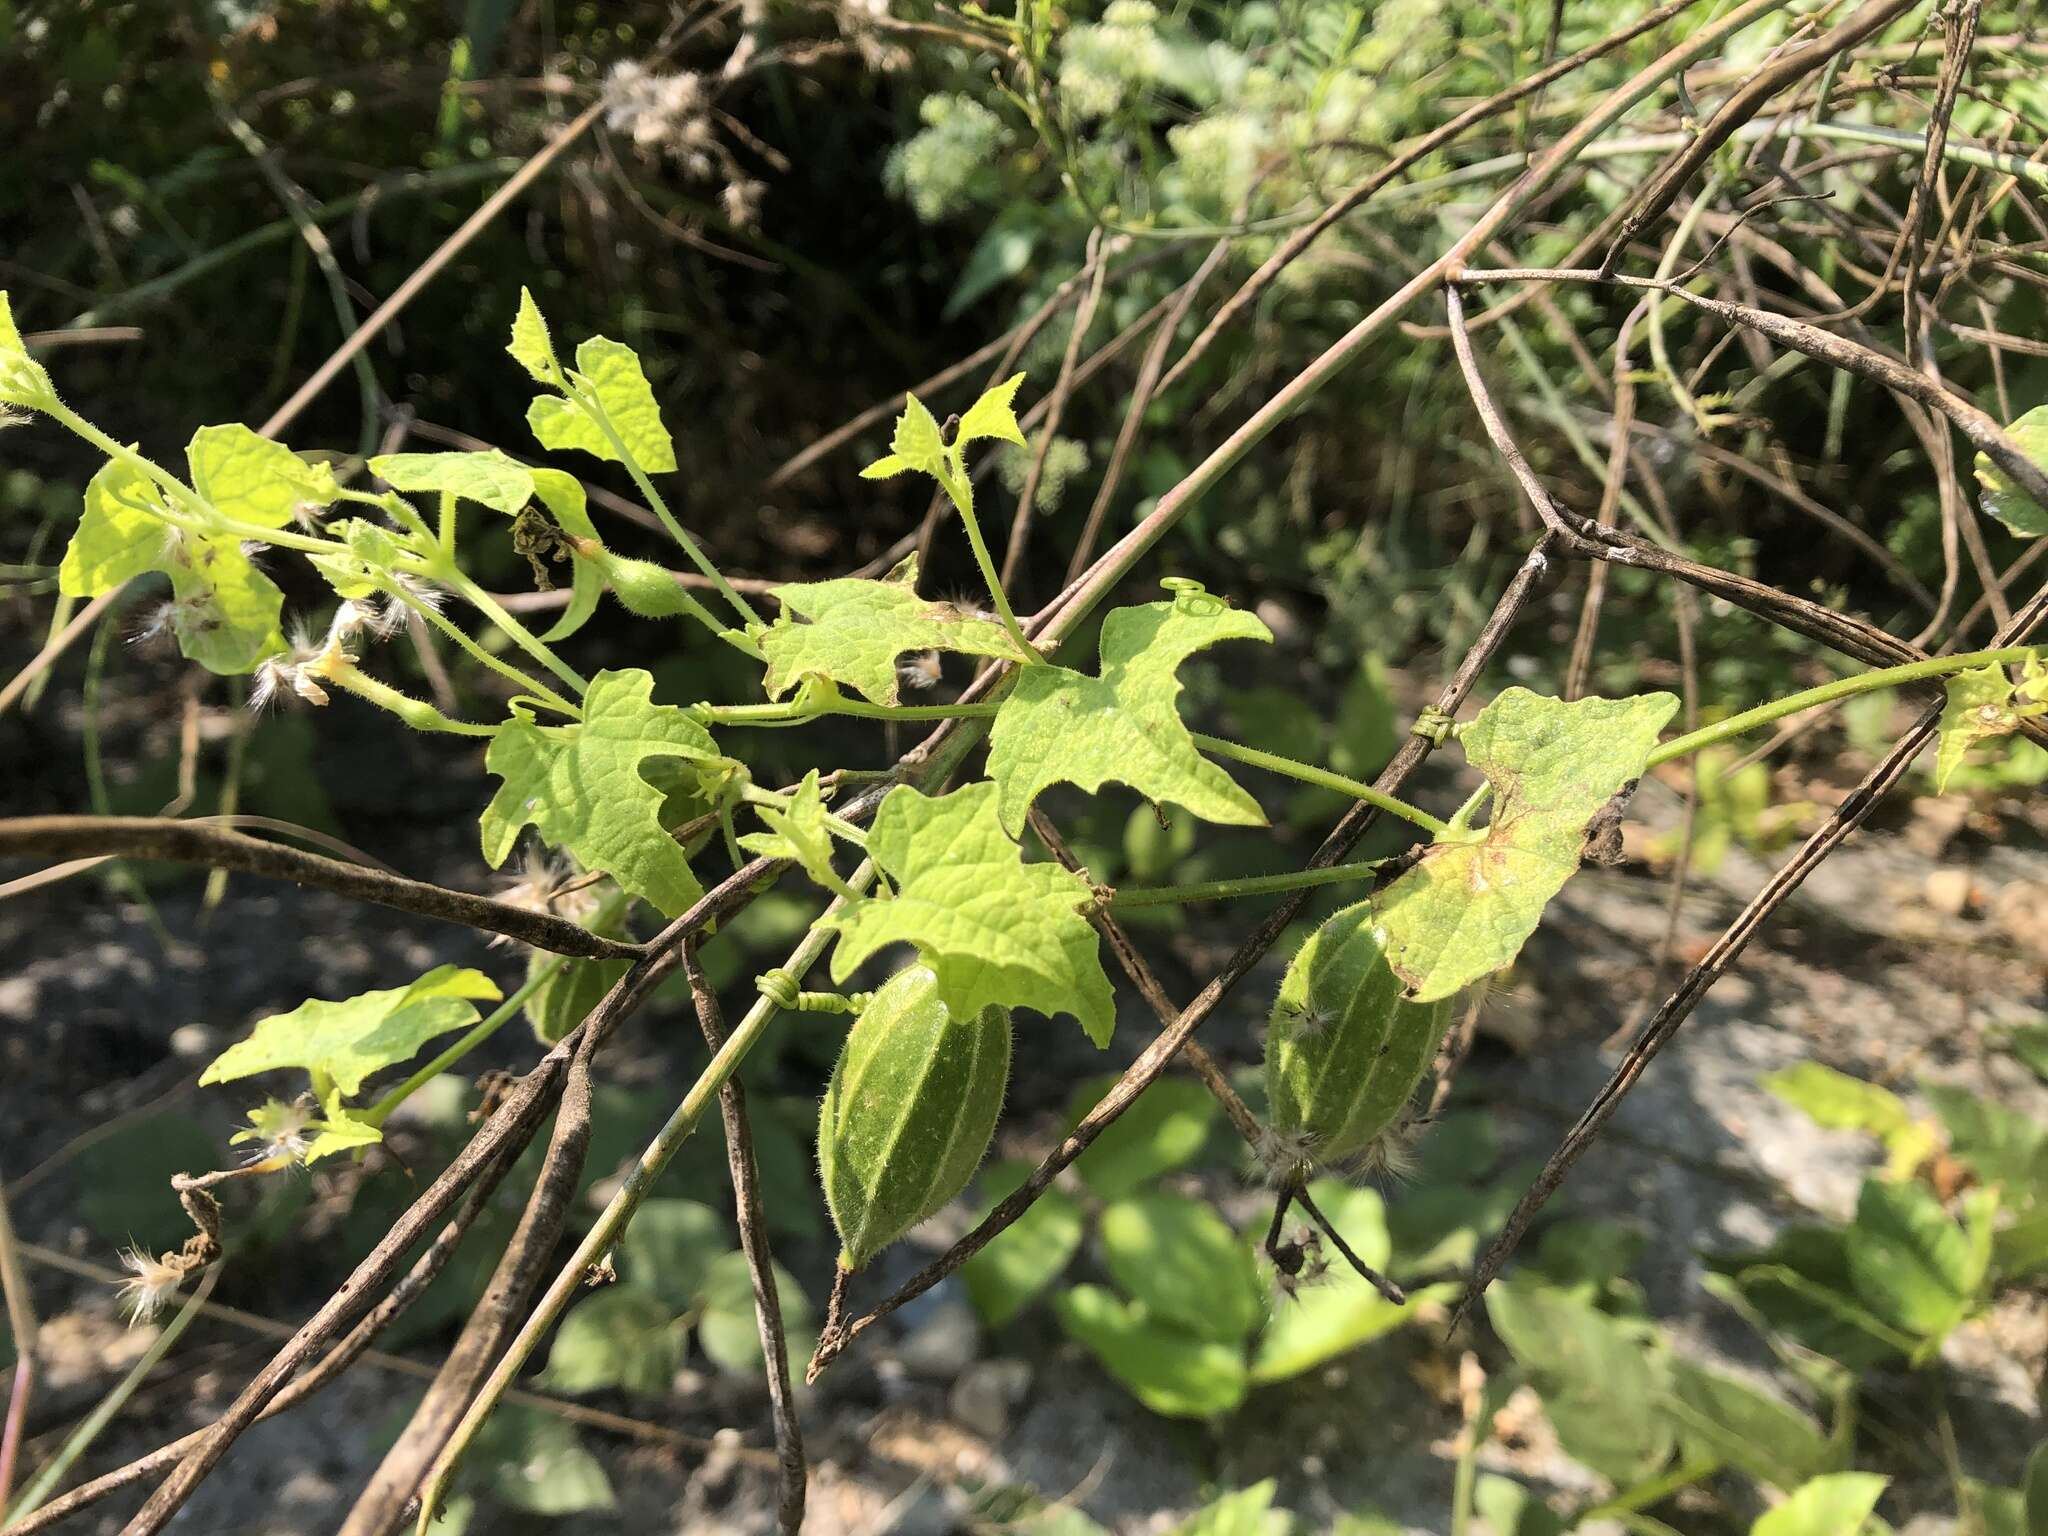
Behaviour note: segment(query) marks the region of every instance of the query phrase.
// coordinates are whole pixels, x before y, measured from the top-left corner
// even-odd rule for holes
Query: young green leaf
[[[550,1391],[571,1395],[609,1389],[652,1395],[668,1391],[681,1358],[681,1337],[671,1309],[655,1294],[632,1283],[613,1284],[577,1304],[565,1317],[552,1345],[545,1368],[537,1380]]]
[[[1270,1121],[1277,1152],[1292,1165],[1315,1164],[1340,1169],[1361,1161],[1385,1163],[1389,1146],[1405,1123],[1410,1099],[1435,1057],[1449,1022],[1451,1001],[1411,1002],[1402,996],[1402,984],[1387,962],[1384,935],[1369,899],[1339,911],[1316,930],[1288,966],[1271,1013],[1264,1056]]]
[[[522,285],[519,303],[512,326],[507,352],[538,382],[558,388],[562,385],[562,372],[554,352],[548,328],[529,289]]]
[[[1981,1253],[1971,1234],[1948,1215],[1932,1192],[1920,1184],[1869,1180],[1860,1193],[1855,1221],[1847,1231],[1848,1270],[1857,1296],[1882,1322],[1927,1341],[1938,1342],[1974,1309],[1989,1261],[1988,1242]]]
[[[1158,1176],[1187,1165],[1200,1155],[1212,1132],[1218,1113],[1216,1100],[1204,1086],[1190,1078],[1167,1076],[1154,1080],[1122,1114],[1107,1124],[1075,1164],[1075,1171],[1089,1191],[1102,1200],[1124,1199]],[[1072,1092],[1066,1109],[1069,1130],[1097,1105],[1119,1079],[1113,1074],[1083,1082]]]
[[[873,953],[893,943],[911,942],[936,975],[941,999],[958,1017],[973,1017],[990,1005],[1025,1007],[1046,1015],[1073,1014],[1097,1046],[1106,1045],[1114,1026],[1114,995],[1100,962],[1097,936],[1079,910],[1093,896],[1085,880],[1054,864],[1025,865],[1018,845],[1004,834],[996,818],[996,786],[983,782],[935,799],[903,785],[884,798],[868,835],[869,855],[897,884],[894,897],[858,900],[819,920],[839,932],[830,974],[841,984]]]
[[[992,438],[1024,447],[1026,441],[1014,412],[1013,401],[1026,375],[1021,372],[983,392],[961,418],[953,446],[958,449],[973,441]]]
[[[818,1133],[819,1174],[842,1247],[840,1263],[844,1269],[859,1270],[886,1246],[938,1211],[965,1187],[985,1154],[1001,1111],[1011,1056],[1011,1025],[1006,1009],[991,1006],[972,1016],[954,1015],[940,999],[937,977],[925,966],[912,966],[893,977],[878,990],[852,1026],[821,1106]]]
[[[1813,1477],[1839,1470],[1848,1445],[1835,1446],[1808,1414],[1738,1378],[1676,1358],[1671,1362],[1671,1391],[1661,1408],[1674,1420],[1689,1451],[1723,1461],[1758,1480],[1788,1491]]]
[[[0,404],[41,409],[56,400],[56,394],[48,374],[28,352],[13,318],[7,293],[0,289]]]
[[[906,395],[906,408],[897,420],[892,436],[890,455],[869,464],[860,472],[863,479],[881,479],[907,472],[922,472],[943,480],[946,470],[946,447],[937,421],[915,395]]]
[[[1546,1287],[1522,1281],[1495,1284],[1486,1295],[1489,1317],[1516,1359],[1531,1378],[1566,1453],[1624,1488],[1655,1474],[1668,1462],[1675,1444],[1672,1426],[1657,1407],[1669,1392],[1668,1365],[1620,1321]]]
[[[1248,1488],[1218,1497],[1172,1531],[1169,1536],[1288,1536],[1294,1521],[1286,1510],[1271,1507],[1278,1482],[1269,1478]]]
[[[632,460],[647,474],[670,472],[678,468],[673,445],[637,355],[626,345],[601,336],[587,340],[577,349],[574,381],[589,389]],[[622,456],[594,417],[576,399],[543,394],[530,403],[527,420],[538,441],[549,450],[578,449],[605,460],[623,462]]]
[[[1981,451],[1975,458],[1975,471],[1983,496],[1983,509],[2022,538],[2033,538],[2048,534],[2048,511],[2015,484]],[[2007,432],[2025,456],[2048,473],[2048,404],[2030,409],[2009,425]]]
[[[240,423],[199,428],[186,449],[193,487],[219,514],[267,528],[284,528],[306,509],[325,508],[338,498],[340,488],[329,465],[309,463],[281,443],[263,437]]]
[[[481,817],[483,855],[492,868],[501,867],[529,822],[550,845],[573,854],[585,868],[610,874],[622,888],[647,900],[668,916],[678,915],[703,893],[684,853],[664,829],[659,815],[664,797],[640,772],[649,759],[677,758],[720,770],[726,765],[709,733],[682,708],[652,703],[653,678],[643,669],[600,672],[589,684],[581,723],[544,727],[519,713],[494,736],[486,757],[486,768],[504,781]]]
[[[1872,1473],[1840,1472],[1813,1479],[1755,1521],[1750,1528],[1750,1536],[1855,1536],[1866,1529],[1889,1479]]]
[[[587,512],[587,497],[583,485],[572,475],[551,468],[535,468],[530,471],[536,494],[569,539],[572,577],[571,600],[556,623],[540,638],[549,644],[572,636],[594,614],[606,583],[603,543]]]
[[[1929,1124],[1914,1118],[1900,1097],[1879,1085],[1846,1075],[1815,1061],[1803,1061],[1760,1078],[1760,1086],[1826,1128],[1864,1131],[1880,1138],[1888,1149],[1888,1171],[1895,1179],[1908,1177],[1937,1149],[1935,1133]]]
[[[1374,898],[1387,938],[1388,959],[1417,1002],[1442,999],[1511,963],[1540,921],[1543,909],[1577,869],[1585,830],[1596,814],[1641,774],[1659,733],[1679,706],[1674,695],[1659,693],[1618,700],[1592,698],[1566,703],[1515,687],[1497,696],[1461,734],[1467,760],[1485,774],[1495,793],[1489,824],[1480,835],[1432,844],[1418,863]]]
[[[518,513],[536,494],[536,482],[533,473],[498,450],[472,452],[402,453],[371,457],[368,468],[399,493],[448,493],[509,515]]]
[[[199,1080],[202,1085],[235,1080],[266,1071],[299,1068],[329,1081],[341,1097],[354,1097],[368,1077],[380,1069],[409,1060],[429,1041],[477,1021],[473,999],[496,1000],[501,996],[495,983],[478,971],[443,964],[405,987],[367,992],[341,1001],[310,1000],[292,1011],[260,1020],[249,1037],[228,1048],[205,1069]]]
[[[1094,1353],[1103,1366],[1152,1411],[1168,1417],[1211,1418],[1236,1408],[1244,1399],[1250,1382],[1240,1346],[1215,1342],[1152,1319],[1141,1304],[1125,1302],[1106,1289],[1087,1284],[1072,1286],[1054,1298],[1054,1307],[1064,1330]]]
[[[879,581],[847,578],[777,587],[782,614],[756,637],[767,664],[764,686],[770,700],[782,698],[809,676],[847,685],[873,703],[892,706],[899,702],[898,658],[905,653],[938,650],[1015,660],[1019,653],[999,623],[966,614],[952,604],[920,598],[915,589],[919,568],[914,554]]]
[[[70,596],[98,596],[147,571],[166,572],[172,581],[173,599],[166,615],[184,655],[215,672],[230,675],[250,672],[264,657],[286,649],[280,626],[283,592],[257,569],[237,538],[200,536],[173,529],[148,509],[161,505],[155,486],[124,464],[110,461],[88,483],[80,521],[59,568],[59,590]]]
[[[1265,1311],[1265,1297],[1249,1247],[1205,1202],[1178,1195],[1157,1192],[1120,1199],[1103,1211],[1097,1235],[1104,1265],[1120,1287],[1156,1317],[1216,1342],[1240,1344],[1259,1326]]]
[[[1012,836],[1020,833],[1036,795],[1056,782],[1071,782],[1092,793],[1107,781],[1126,783],[1156,802],[1171,802],[1208,821],[1237,825],[1265,825],[1261,808],[1227,773],[1201,756],[1177,712],[1179,667],[1195,652],[1226,639],[1272,640],[1261,620],[1197,592],[1182,592],[1176,599],[1115,610],[1103,623],[1100,643],[1101,669],[1096,678],[1053,665],[1025,667],[1000,709],[990,735],[988,768],[1001,790],[1001,821]]]
[[[819,771],[812,768],[793,792],[786,809],[756,804],[755,809],[769,831],[744,835],[738,840],[744,849],[766,857],[795,860],[814,881],[830,890],[851,895],[851,889],[833,867],[833,838],[826,825],[826,813],[819,784]]]
[[[2015,733],[2022,719],[2048,713],[2048,701],[2017,697],[2014,682],[2004,667],[1995,663],[1950,675],[1945,681],[1946,703],[1940,720],[1936,767],[1936,790],[1944,793],[1951,775],[1963,764],[1970,750],[1979,743]]]
[[[1012,1320],[1064,1271],[1080,1245],[1085,1221],[1079,1205],[1056,1186],[1045,1190],[1021,1217],[968,1260],[962,1272],[969,1298],[989,1328],[1002,1327]],[[988,1165],[979,1182],[987,1200],[975,1217],[978,1225],[998,1204],[1024,1182],[1034,1166],[1018,1159]]]

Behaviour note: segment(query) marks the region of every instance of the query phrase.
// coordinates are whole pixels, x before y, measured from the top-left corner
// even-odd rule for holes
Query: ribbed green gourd
[[[1385,933],[1375,925],[1371,902],[1362,902],[1337,912],[1309,938],[1288,967],[1272,1011],[1264,1055],[1270,1121],[1280,1159],[1294,1172],[1312,1164],[1340,1168],[1382,1160],[1405,1118],[1409,1099],[1435,1058],[1450,1019],[1451,999],[1419,1004],[1403,999],[1403,985],[1385,958]]]
[[[908,1230],[935,1213],[965,1187],[986,1152],[1002,1108],[1011,1054],[1011,1025],[1007,1010],[992,1005],[970,1019],[957,1019],[939,999],[937,977],[925,966],[913,966],[895,975],[877,991],[852,1026],[823,1101],[819,1130],[819,1159],[827,1203],[843,1245],[840,1267],[855,1271]]]

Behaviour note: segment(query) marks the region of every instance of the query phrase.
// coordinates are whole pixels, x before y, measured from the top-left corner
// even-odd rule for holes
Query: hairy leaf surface
[[[589,386],[628,453],[643,471],[652,475],[677,469],[674,447],[637,354],[622,343],[600,336],[585,341],[576,349],[577,374]],[[595,420],[573,400],[546,394],[530,402],[528,422],[540,444],[551,450],[578,449],[612,462],[623,462],[620,453]]]
[[[990,1005],[1026,1007],[1048,1016],[1072,1013],[1097,1045],[1106,1045],[1114,1026],[1113,992],[1100,963],[1097,936],[1079,910],[1093,895],[1085,880],[1054,864],[1025,865],[1020,848],[997,823],[994,784],[978,783],[935,799],[903,785],[883,800],[868,836],[870,857],[896,881],[896,895],[854,902],[820,920],[840,933],[830,973],[843,983],[865,959],[892,943],[912,943],[937,976],[941,997],[956,1017],[974,1017]]]
[[[1129,785],[1156,802],[1172,802],[1209,821],[1237,825],[1265,825],[1260,807],[1224,770],[1202,757],[1177,712],[1179,668],[1191,654],[1226,639],[1272,640],[1261,620],[1202,594],[1184,594],[1179,599],[1114,610],[1102,624],[1098,677],[1051,665],[1025,668],[1000,709],[990,736],[989,775],[1001,786],[1000,813],[1005,830],[1018,835],[1038,794],[1056,782],[1071,782],[1092,793],[1111,780]]]
[[[652,702],[652,677],[643,669],[600,672],[589,685],[582,722],[545,727],[520,714],[500,729],[487,754],[486,767],[504,781],[482,815],[482,850],[489,865],[499,868],[512,851],[521,830],[530,822],[550,845],[572,853],[586,868],[609,873],[625,890],[646,899],[667,915],[678,915],[703,893],[683,853],[659,820],[664,794],[641,775],[649,759],[680,758],[707,765],[724,764],[709,733],[683,709]]]
[[[1980,452],[1973,463],[1983,498],[1983,509],[2024,539],[2048,535],[2048,511],[2019,487],[1986,455]],[[2043,471],[2048,473],[2048,405],[2034,407],[2017,418],[2006,430],[2022,453]]]
[[[1585,828],[1614,795],[1639,777],[1659,732],[1679,706],[1674,695],[1659,693],[1618,700],[1592,698],[1566,703],[1516,687],[1499,694],[1462,733],[1466,757],[1493,785],[1494,801],[1488,826],[1467,839],[1439,841],[1374,900],[1387,934],[1388,960],[1419,1002],[1444,998],[1511,963],[1540,921],[1545,906],[1577,869]]]
[[[328,1077],[342,1097],[353,1096],[373,1072],[412,1058],[428,1041],[477,1021],[473,999],[497,1000],[501,995],[495,983],[476,970],[446,965],[435,968],[404,988],[370,991],[342,1001],[311,1000],[288,1012],[261,1020],[249,1037],[217,1056],[200,1077],[201,1085],[234,1080],[265,1071],[299,1068]]]
[[[536,486],[532,472],[496,449],[476,452],[402,453],[373,457],[369,462],[370,470],[399,492],[451,494],[509,515],[517,513],[534,497]]]
[[[774,591],[784,610],[778,620],[759,634],[758,642],[769,663],[763,685],[771,700],[785,696],[808,676],[846,685],[875,704],[895,705],[899,698],[898,657],[908,652],[939,650],[1014,660],[1018,652],[999,623],[965,614],[953,604],[920,598],[915,589],[918,568],[913,554],[881,581],[850,578],[781,586]]]

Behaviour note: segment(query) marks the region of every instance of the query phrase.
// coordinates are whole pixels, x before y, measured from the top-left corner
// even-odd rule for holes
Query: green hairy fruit
[[[610,554],[602,556],[606,578],[619,600],[635,616],[653,618],[672,617],[689,611],[685,594],[671,572],[654,563]]]
[[[940,999],[937,976],[926,966],[913,966],[895,975],[880,988],[853,1024],[823,1101],[819,1131],[819,1161],[827,1203],[843,1244],[841,1267],[855,1271],[911,1228],[931,1216],[964,1188],[987,1151],[1002,1106],[1011,1056],[1011,1026],[1007,1008],[988,1006],[971,1018],[957,1018]]]
[[[1385,954],[1386,936],[1367,901],[1337,912],[1307,940],[1288,968],[1272,1010],[1265,1052],[1265,1077],[1277,1156],[1288,1175],[1314,1164],[1337,1168],[1385,1161],[1406,1118],[1409,1100],[1434,1059],[1450,1019],[1451,999],[1422,1003],[1409,1001]]]

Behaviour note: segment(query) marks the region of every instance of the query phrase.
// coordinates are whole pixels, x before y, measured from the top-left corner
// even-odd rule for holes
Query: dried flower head
[[[315,1119],[317,1106],[309,1095],[302,1095],[290,1104],[271,1098],[249,1111],[247,1128],[231,1137],[230,1144],[249,1144],[243,1159],[248,1165],[277,1159],[294,1164],[302,1159],[311,1139],[310,1130]]]
[[[132,1245],[119,1253],[119,1263],[129,1274],[118,1286],[117,1297],[128,1310],[131,1325],[152,1320],[177,1290],[188,1272],[175,1255],[153,1256],[138,1245]]]

